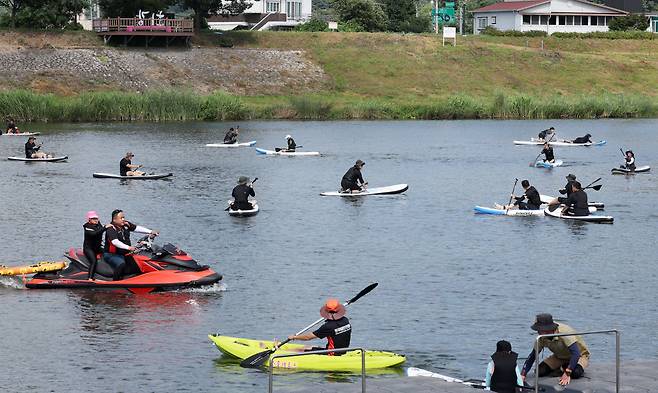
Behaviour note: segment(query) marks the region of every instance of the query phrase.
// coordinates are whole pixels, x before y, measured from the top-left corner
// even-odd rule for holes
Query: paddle
[[[515,189],[516,186],[518,182],[518,178],[515,178],[515,181],[512,192],[511,192],[509,201],[506,207],[506,211],[505,213],[507,214],[509,210],[509,206],[511,203]]]
[[[257,177],[252,181],[251,182],[252,186],[254,182],[255,183],[258,179],[258,177]],[[228,207],[223,210],[225,211],[229,211],[231,206],[230,204]]]
[[[532,162],[528,165],[531,167],[535,166],[538,159],[542,153],[543,152],[543,148],[538,155],[536,157],[533,162]],[[555,133],[553,133],[547,142],[549,142],[549,144],[555,135]]]
[[[275,152],[279,152],[283,150],[288,150],[288,148],[280,148],[276,147],[275,150]],[[305,146],[299,145],[294,148],[296,149],[302,148]]]
[[[278,348],[289,342],[291,339],[286,339],[275,347],[271,349],[258,353],[247,358],[240,363],[240,367],[251,368],[260,368]],[[378,283],[373,283],[365,288],[355,296],[342,305],[347,306],[353,303],[373,290],[374,288],[378,286]],[[324,318],[320,318],[295,334],[295,335],[299,335],[321,322],[324,321]]]

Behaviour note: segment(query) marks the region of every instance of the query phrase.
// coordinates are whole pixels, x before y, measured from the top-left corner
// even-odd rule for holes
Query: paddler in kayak
[[[500,393],[517,393],[517,386],[524,386],[524,382],[517,364],[518,354],[512,351],[512,346],[508,341],[502,340],[497,342],[495,353],[490,356],[492,360],[488,363],[485,380],[486,389]]]
[[[577,143],[581,144],[586,143],[593,143],[590,138],[591,138],[591,133],[590,135],[589,133],[582,137],[578,137],[571,141],[573,143]]]
[[[320,314],[325,320],[324,324],[315,331],[298,335],[289,336],[287,339],[305,341],[316,339],[327,339],[327,345],[323,348],[312,348],[307,351],[323,349],[333,349],[348,348],[350,344],[352,329],[348,318],[345,317],[346,311],[345,307],[336,299],[328,299],[325,304],[321,307]],[[330,356],[334,355],[338,356],[344,354],[340,352],[329,353]]]
[[[132,159],[135,155],[131,152],[127,152],[125,157],[120,161],[120,176],[144,176],[145,172],[135,170],[143,167],[140,165],[132,164]]]
[[[550,140],[554,137],[555,131],[554,127],[549,127],[551,128],[541,131],[538,135],[539,141],[546,141]]]
[[[553,149],[548,142],[545,142],[543,146],[543,151],[542,149],[541,154],[544,154],[545,158],[543,161],[546,162],[551,163],[555,163],[555,160],[554,153]]]
[[[96,211],[89,211],[86,215],[87,222],[83,225],[84,231],[83,253],[89,263],[89,268],[88,279],[93,280],[97,263],[97,255],[103,253],[103,247],[102,245],[103,235],[107,228],[111,227],[111,223],[104,226],[100,223],[98,215]]]
[[[584,369],[588,367],[590,355],[589,351],[582,337],[578,335],[568,335],[570,336],[548,337],[539,338],[538,346],[540,354],[543,348],[547,348],[553,353],[538,365],[538,373],[539,377],[550,376],[560,376],[559,384],[565,386],[569,384],[572,379],[580,379],[584,374]],[[577,332],[572,328],[564,323],[555,323],[551,314],[539,314],[531,328],[541,334],[568,334]],[[521,374],[524,380],[527,374],[531,369],[535,361],[537,355],[533,349],[525,363]]]
[[[135,247],[131,245],[130,236],[130,232],[135,232],[147,234],[153,237],[160,233],[141,226],[135,225],[126,220],[122,210],[117,209],[112,212],[112,216],[111,226],[106,229],[105,234],[105,241],[103,259],[114,269],[113,278],[114,281],[121,280],[126,268],[126,254],[135,251]]]
[[[515,201],[513,205],[507,206],[496,206],[502,209],[514,209],[518,208],[520,210],[538,210],[541,203],[541,199],[539,193],[534,186],[531,186],[528,180],[523,180],[521,184],[524,189],[524,194],[520,196],[512,195],[511,196]]]
[[[36,158],[40,159],[47,158],[52,158],[52,156],[45,153],[39,151],[41,144],[37,145],[36,142],[36,138],[32,135],[28,140],[25,145],[25,154],[26,158]]]
[[[361,172],[362,167],[366,164],[360,159],[356,161],[355,165],[348,170],[344,175],[341,181],[341,192],[346,193],[350,193],[354,191],[362,191],[368,182],[364,182]]]
[[[631,171],[635,171],[636,168],[635,161],[634,153],[630,150],[629,150],[625,152],[625,164],[621,166],[619,166],[623,169],[627,169]]]
[[[225,135],[223,142],[225,144],[235,144],[238,142],[239,130],[239,125],[235,130],[232,126],[229,130]]]
[[[230,207],[233,210],[253,210],[253,205],[248,201],[249,196],[255,197],[255,192],[253,188],[253,184],[249,183],[249,179],[245,176],[240,176],[237,182],[238,183],[234,188],[232,192],[232,196],[234,200]]]

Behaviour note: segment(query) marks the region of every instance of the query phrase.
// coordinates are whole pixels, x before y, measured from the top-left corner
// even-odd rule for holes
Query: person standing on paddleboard
[[[225,135],[223,142],[225,144],[236,144],[238,141],[239,131],[231,127],[227,133]]]
[[[636,169],[634,153],[630,150],[629,150],[625,152],[625,165],[620,167],[633,171]]]
[[[135,155],[131,152],[127,152],[125,157],[120,161],[120,176],[144,176],[145,172],[135,170],[143,166],[141,165],[132,164],[132,159]]]
[[[87,222],[83,224],[84,232],[83,253],[89,263],[89,268],[88,279],[93,280],[97,263],[97,255],[103,253],[102,239],[103,241],[103,235],[107,228],[111,227],[111,223],[104,226],[100,223],[98,215],[96,211],[89,211],[86,215]]]
[[[364,182],[361,172],[361,170],[366,163],[361,160],[360,159],[356,161],[355,165],[348,170],[344,175],[341,181],[341,192],[361,191],[364,187],[368,183]]]
[[[544,162],[555,163],[555,160],[553,148],[550,146],[549,142],[545,142],[543,146],[543,150],[540,152],[545,155],[545,159],[543,160]]]
[[[538,135],[540,141],[546,141],[552,139],[553,136],[554,138],[555,131],[554,127],[549,127],[551,128],[541,131]]]
[[[112,216],[111,226],[106,229],[105,236],[104,252],[103,257],[105,261],[114,269],[113,280],[117,281],[122,279],[126,264],[125,256],[130,252],[136,251],[135,247],[131,245],[130,236],[130,232],[136,232],[150,235],[151,236],[157,236],[159,232],[141,226],[135,225],[126,220],[122,210],[117,209],[112,212]]]
[[[306,341],[316,339],[327,339],[327,345],[323,348],[312,348],[308,351],[323,349],[333,349],[348,348],[350,344],[352,329],[348,318],[345,317],[346,309],[337,299],[328,299],[320,310],[320,314],[325,320],[324,324],[315,331],[298,335],[292,335],[287,338],[290,340],[297,340]],[[340,356],[345,352],[332,352],[328,356]]]
[[[542,377],[551,375],[556,376],[560,375],[559,384],[565,386],[569,384],[572,379],[580,379],[584,374],[584,369],[588,367],[590,356],[589,350],[581,336],[577,335],[567,335],[569,336],[549,337],[543,337],[539,339],[538,347],[540,354],[543,348],[547,348],[553,353],[538,365],[538,371],[539,377]],[[530,327],[541,335],[546,334],[569,334],[576,333],[574,329],[563,323],[555,323],[551,314],[537,314],[535,323]],[[537,355],[533,348],[524,365],[521,375],[524,380],[534,363]]]
[[[238,184],[234,188],[232,192],[232,197],[235,199],[231,205],[231,210],[253,210],[253,205],[248,201],[249,196],[255,197],[255,192],[252,184],[248,184],[250,179],[244,176],[240,176],[237,182]]]
[[[508,341],[502,340],[497,342],[495,353],[491,355],[491,360],[488,364],[486,372],[485,383],[486,389],[500,393],[517,393],[517,386],[523,386],[524,382],[517,364],[518,354],[512,351],[512,346]]]

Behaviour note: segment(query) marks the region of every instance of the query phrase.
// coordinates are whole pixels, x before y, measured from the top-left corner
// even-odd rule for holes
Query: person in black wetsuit
[[[320,314],[325,320],[324,324],[315,331],[298,335],[293,335],[288,337],[289,340],[297,340],[306,341],[316,339],[327,339],[327,345],[323,348],[312,348],[308,350],[329,349],[333,349],[348,348],[350,344],[352,328],[348,318],[345,317],[346,309],[337,299],[328,299],[320,310]],[[328,355],[331,356],[335,355],[340,356],[345,352],[333,352]]]
[[[117,281],[122,279],[126,265],[125,255],[137,249],[131,245],[130,236],[130,232],[136,232],[156,236],[160,233],[141,226],[135,225],[126,220],[122,210],[117,209],[112,212],[112,220],[111,225],[105,230],[105,239],[103,259],[114,269],[113,280]]]
[[[576,181],[576,176],[572,174],[568,174],[566,177],[567,181],[568,181],[564,188],[559,190],[559,194],[566,195],[566,197],[558,197],[557,199],[560,203],[564,203],[564,202],[573,192],[572,184]]]
[[[102,239],[103,241],[103,235],[107,228],[111,226],[111,224],[104,226],[100,223],[98,214],[94,211],[90,211],[86,214],[87,222],[83,225],[84,231],[83,253],[89,263],[89,268],[88,279],[93,280],[97,263],[97,255],[103,253]]]
[[[545,155],[545,159],[542,161],[546,162],[553,163],[555,162],[554,152],[553,149],[548,142],[546,142],[541,153]]]
[[[551,128],[542,131],[538,134],[539,140],[543,141],[547,141],[553,137],[555,133],[555,131],[554,127],[549,127]]]
[[[633,171],[636,169],[634,153],[630,150],[629,150],[625,152],[625,165],[621,166],[621,168],[627,169]]]
[[[516,393],[519,386],[523,386],[524,384],[520,371],[517,365],[518,354],[512,351],[512,346],[508,341],[502,340],[497,342],[495,353],[491,355],[491,360],[488,365],[485,381],[485,384],[491,391],[501,393]]]
[[[143,166],[141,165],[132,164],[132,159],[135,155],[131,152],[127,152],[125,157],[120,161],[120,176],[144,176],[145,172],[135,170]]]
[[[360,159],[356,161],[355,165],[348,170],[344,175],[341,181],[341,192],[361,191],[364,187],[368,183],[364,182],[361,172],[362,167],[366,164]]]
[[[248,200],[249,196],[255,197],[255,192],[252,184],[248,184],[250,179],[244,176],[240,176],[238,180],[238,185],[234,187],[232,192],[232,196],[234,200],[230,207],[233,210],[249,210],[253,209],[253,205]]]
[[[565,214],[577,216],[589,216],[588,199],[587,195],[582,189],[582,185],[577,181],[573,181],[572,186],[573,192],[569,196],[564,202],[565,207],[562,211],[562,214]]]
[[[589,133],[582,137],[577,137],[576,139],[572,140],[572,143],[592,143],[591,139],[590,141],[591,135]]]
[[[540,195],[533,185],[532,187],[528,180],[523,180],[521,184],[525,191],[524,195],[518,196],[511,195],[516,201],[513,203],[521,210],[538,210],[541,203]],[[523,201],[527,199],[527,203]]]
[[[41,144],[37,145],[36,142],[36,138],[32,135],[28,140],[25,145],[25,154],[26,158],[48,158],[53,156],[44,153],[39,151]]]
[[[295,141],[292,137],[291,135],[286,135],[287,147],[286,151],[289,152],[295,152],[297,146]]]
[[[18,133],[20,132],[13,118],[7,117],[6,120],[7,120],[7,124],[6,133],[9,134]]]
[[[236,144],[238,141],[239,131],[231,127],[227,133],[225,135],[223,142],[225,144]]]

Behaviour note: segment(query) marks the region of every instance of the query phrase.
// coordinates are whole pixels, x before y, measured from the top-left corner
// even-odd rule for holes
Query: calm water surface
[[[59,258],[66,247],[81,246],[84,212],[95,208],[106,223],[113,208],[124,208],[130,221],[161,230],[161,242],[173,242],[225,275],[224,284],[209,289],[140,296],[63,290],[43,291],[21,289],[21,283],[4,277],[0,282],[0,362],[0,388],[4,391],[126,391],[260,392],[266,390],[266,374],[258,370],[244,370],[213,348],[206,336],[211,333],[268,339],[289,335],[317,318],[320,305],[329,295],[346,299],[373,281],[380,286],[348,310],[354,328],[353,345],[405,353],[408,364],[462,377],[482,377],[487,360],[499,339],[507,338],[524,357],[534,340],[529,327],[536,313],[549,312],[580,330],[621,328],[623,359],[656,358],[656,231],[656,175],[610,176],[609,169],[623,161],[618,147],[634,149],[639,165],[658,167],[658,120],[601,121],[307,122],[254,122],[241,124],[242,140],[256,139],[260,147],[282,146],[287,132],[307,148],[327,153],[322,157],[262,157],[250,149],[205,149],[204,143],[219,142],[230,123],[159,124],[75,124],[37,125],[45,150],[70,155],[67,163],[29,163],[0,161],[2,263],[12,265]],[[606,213],[615,216],[614,225],[578,224],[547,218],[513,218],[473,215],[472,206],[506,202],[516,177],[529,179],[542,193],[555,194],[572,172],[586,183],[602,176],[603,190],[590,193],[590,199],[606,202]],[[551,171],[528,167],[539,148],[512,145],[512,139],[527,139],[553,124],[563,138],[589,133],[609,143],[602,148],[556,148],[556,156],[568,165]],[[411,187],[405,195],[352,200],[320,197],[318,193],[337,189],[342,175],[357,158],[367,161],[363,174],[372,186],[406,183]],[[259,178],[255,187],[262,213],[250,219],[229,218],[223,209],[239,174]],[[176,173],[172,181],[127,182],[91,178],[91,172],[118,172],[118,161],[128,149],[150,171]],[[278,378],[278,387],[336,387],[353,378],[321,373],[297,373]],[[613,361],[613,339],[589,337],[594,361]],[[23,154],[23,138],[0,137],[0,150],[4,156]]]

